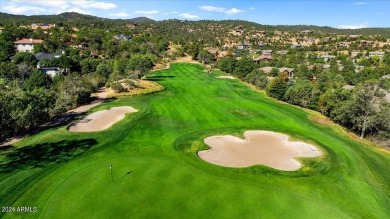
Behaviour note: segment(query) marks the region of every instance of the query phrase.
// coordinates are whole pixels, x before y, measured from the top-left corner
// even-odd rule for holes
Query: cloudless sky
[[[240,1],[226,0],[212,0],[206,1],[184,0],[146,0],[142,1],[138,0],[118,0],[114,1],[106,0],[32,0],[0,0],[0,11],[13,14],[22,14],[26,15],[41,14],[56,14],[68,11],[72,11],[101,17],[112,18],[119,18],[123,19],[144,16],[157,20],[171,19],[172,18],[193,20],[210,19],[214,20],[231,19],[238,19],[252,21],[257,23],[274,25],[279,24],[293,25],[300,24],[308,24],[341,28],[378,27],[390,27],[390,0],[302,0],[299,1],[295,0],[244,0]]]

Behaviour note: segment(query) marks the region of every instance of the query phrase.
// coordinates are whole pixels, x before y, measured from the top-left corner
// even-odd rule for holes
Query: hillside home
[[[266,31],[264,30],[260,31],[257,31],[257,34],[261,35],[265,35],[266,33]]]
[[[265,61],[269,61],[273,60],[272,56],[270,55],[261,55],[259,58],[260,60]]]
[[[52,67],[42,67],[40,61],[44,59],[58,58],[63,55],[64,55],[64,52],[60,53],[41,53],[43,52],[35,54],[34,55],[35,57],[38,61],[37,65],[37,69],[43,73],[50,75],[52,77],[53,77],[58,74],[61,74],[67,72],[68,69],[61,69],[61,68],[56,66]]]
[[[242,35],[244,31],[241,29],[237,29],[232,32],[234,36],[235,35]]]
[[[275,52],[280,55],[286,55],[288,51],[286,50],[282,50]]]
[[[120,34],[113,37],[117,40],[127,41],[131,41],[132,40],[132,36],[131,35],[127,36],[125,36],[124,34]]]
[[[299,38],[298,40],[302,42],[313,43],[315,42],[315,38]]]
[[[58,58],[62,55],[64,54],[62,53],[45,53],[41,52],[33,55],[35,56],[35,57],[38,61],[37,65],[37,69],[41,69],[40,61],[44,59]]]
[[[364,41],[366,40],[360,42],[360,44],[361,46],[366,47],[373,46],[374,44],[374,42],[372,41]]]
[[[37,39],[24,39],[26,38],[19,40],[14,42],[15,45],[18,52],[32,52],[35,44],[40,44],[44,41],[43,40]]]
[[[383,57],[385,54],[385,52],[381,52],[375,51],[377,52],[369,52],[369,57],[373,57],[376,56],[380,58],[384,58]]]
[[[250,45],[248,44],[238,44],[240,45],[236,45],[236,48],[240,50],[245,49],[250,49]]]
[[[272,55],[273,50],[261,50],[261,54],[264,55],[268,56]]]
[[[130,24],[126,24],[126,28],[128,28],[133,29],[137,27],[138,25],[134,23],[128,23]]]
[[[304,30],[300,32],[303,34],[309,34],[314,32],[311,30]]]
[[[355,88],[355,86],[351,85],[346,85],[342,87],[343,89],[347,90],[351,90]]]
[[[47,30],[51,28],[57,26],[54,24],[45,24],[39,23],[41,24],[33,24],[31,25],[31,29],[36,30],[38,29]]]
[[[351,43],[349,42],[340,42],[337,44],[337,48],[345,48],[343,47],[348,48],[349,48]]]
[[[208,52],[215,55],[217,52],[218,54],[218,49],[216,48],[211,48],[207,50]]]
[[[271,72],[274,67],[266,66],[267,67],[263,67],[259,69],[265,73],[267,73],[267,74]]]
[[[303,49],[304,47],[304,46],[297,44],[292,44],[290,47],[290,48],[295,49]]]
[[[294,73],[294,69],[292,68],[282,67],[278,69],[279,71],[279,73],[286,72],[289,77],[293,77]],[[267,74],[271,72],[275,67],[267,66],[265,67],[263,67],[258,70],[260,70]]]
[[[361,35],[349,35],[348,38],[351,39],[357,39],[361,37]]]
[[[351,54],[352,59],[353,58],[360,54],[360,51],[352,51]]]
[[[323,58],[325,62],[329,61],[331,59],[336,58],[336,56],[332,55],[322,55],[321,58]]]
[[[287,75],[290,77],[293,77],[294,75],[294,70],[293,68],[281,67],[283,68],[279,68],[279,72],[282,73],[284,72],[288,74]]]
[[[62,72],[64,71],[57,67],[44,67],[46,68],[41,68],[39,69],[42,73],[50,75],[52,77],[56,76],[56,75],[64,73]]]

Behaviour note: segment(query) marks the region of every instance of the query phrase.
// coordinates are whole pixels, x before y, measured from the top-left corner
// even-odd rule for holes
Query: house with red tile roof
[[[14,43],[16,47],[18,52],[32,52],[35,44],[40,44],[44,41],[43,40],[37,39],[28,39],[24,38],[14,42]]]

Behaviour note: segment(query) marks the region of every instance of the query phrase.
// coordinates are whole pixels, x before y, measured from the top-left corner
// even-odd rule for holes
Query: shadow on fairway
[[[149,76],[151,77],[147,77],[146,80],[151,81],[162,81],[167,78],[174,78],[177,76]]]
[[[95,139],[85,139],[81,140],[64,140],[59,142],[38,144],[30,146],[23,147],[10,152],[5,156],[2,163],[0,163],[0,173],[8,173],[13,172],[17,170],[34,168],[39,167],[44,167],[54,163],[62,163],[74,158],[82,155],[87,150],[98,143]]]
[[[103,103],[108,103],[112,102],[118,98],[116,97],[112,97],[104,99]]]

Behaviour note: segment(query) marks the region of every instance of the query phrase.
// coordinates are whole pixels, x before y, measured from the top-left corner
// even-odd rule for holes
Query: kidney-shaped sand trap
[[[107,110],[104,110],[93,113],[89,115],[85,118],[77,123],[74,124],[69,127],[69,131],[78,132],[87,132],[100,131],[108,128],[125,117],[125,114],[130,113],[137,112],[137,110],[131,107],[125,106],[121,107],[114,107]]]
[[[220,136],[212,136],[204,139],[205,143],[210,146],[210,149],[198,152],[198,156],[205,161],[215,164],[228,167],[247,167],[259,164],[265,165],[277,169],[287,171],[293,171],[298,169],[302,166],[299,162],[293,158],[298,157],[316,157],[321,155],[321,152],[314,146],[310,144],[302,142],[294,142],[288,141],[289,136],[283,134],[267,131],[246,131],[244,134],[245,140],[230,135]]]
[[[236,79],[232,76],[219,76],[216,78],[229,79]]]

